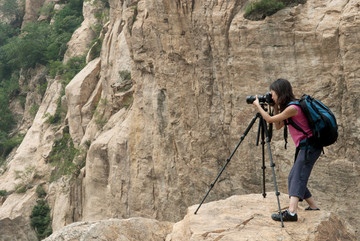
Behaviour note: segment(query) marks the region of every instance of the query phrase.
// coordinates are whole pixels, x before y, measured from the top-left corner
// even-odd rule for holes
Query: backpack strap
[[[300,131],[302,131],[304,133],[304,131],[290,118],[286,120],[284,120],[284,137],[285,143],[284,148],[287,149],[287,145],[288,141],[287,142],[288,134],[288,127],[286,127],[290,124],[295,128]],[[296,105],[300,106],[300,102],[298,100],[296,101],[292,101],[287,104],[287,106],[294,105]]]
[[[284,148],[287,149],[287,142],[288,144],[287,140],[288,136],[287,123],[285,119],[284,122],[284,137],[285,143]]]
[[[293,126],[293,127],[299,131],[301,131],[304,135],[308,136],[308,134],[300,127],[291,119],[293,118],[289,118],[288,120],[287,118],[287,124],[289,124]]]

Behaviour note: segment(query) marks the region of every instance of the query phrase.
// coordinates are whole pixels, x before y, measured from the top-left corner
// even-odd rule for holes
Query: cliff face
[[[250,94],[265,93],[271,81],[279,77],[287,78],[291,81],[298,97],[303,93],[312,94],[331,107],[337,116],[340,128],[340,138],[336,144],[327,149],[314,170],[310,185],[321,204],[344,213],[345,207],[357,199],[356,192],[359,167],[357,137],[357,113],[356,94],[358,81],[357,74],[358,44],[356,40],[359,21],[358,17],[359,5],[354,1],[309,1],[305,4],[283,10],[271,17],[259,22],[249,21],[243,18],[244,1],[218,2],[171,2],[141,1],[118,7],[113,1],[109,26],[104,42],[101,61],[102,98],[109,100],[104,108],[104,116],[111,116],[102,133],[96,136],[90,127],[85,132],[83,140],[92,140],[87,159],[83,213],[83,219],[99,219],[105,216],[123,217],[140,215],[165,220],[178,220],[188,205],[199,202],[204,190],[213,179],[232,150],[254,114],[254,107],[245,104],[245,97]],[[232,194],[254,192],[260,190],[261,170],[261,149],[255,149],[256,129],[255,127],[234,157],[229,167],[209,199],[218,199]],[[120,79],[117,73],[128,68],[124,63],[130,62],[134,93],[131,108],[123,108],[111,115],[117,102],[110,85]],[[284,151],[281,132],[274,137],[273,146],[281,190],[286,191],[286,178],[292,162],[293,150]]]
[[[243,18],[246,1],[160,1],[146,0],[142,1],[110,1],[110,20],[103,28],[103,44],[100,58],[91,61],[66,87],[67,123],[75,145],[88,146],[85,166],[75,182],[62,179],[49,185],[47,198],[52,208],[54,231],[75,221],[89,221],[112,218],[126,218],[138,216],[173,222],[180,220],[185,214],[188,206],[198,203],[236,145],[255,113],[254,106],[245,104],[246,95],[265,94],[271,82],[280,77],[289,79],[297,96],[306,93],[318,98],[332,109],[338,120],[340,135],[337,143],[328,148],[316,164],[308,186],[322,208],[334,211],[357,228],[360,222],[354,218],[354,213],[360,213],[358,190],[360,181],[359,142],[359,87],[360,32],[359,3],[354,0],[322,1],[308,0],[306,4],[284,9],[262,21],[250,21]],[[47,112],[53,113],[60,90],[54,82],[45,94],[54,102],[43,102],[31,128],[0,178],[0,189],[12,189],[19,181],[14,173],[25,170],[26,165],[36,166],[45,181],[49,168],[44,161],[54,140],[62,133],[47,125],[40,117]],[[257,125],[255,125],[237,151],[206,201],[217,200],[233,195],[261,192],[261,148],[256,146]],[[271,143],[280,192],[287,193],[287,177],[293,161],[294,145],[285,150],[282,132],[275,132]],[[270,168],[266,168],[267,192],[274,191]],[[7,198],[1,207],[2,213],[12,214]],[[76,44],[70,41],[69,46],[76,49]],[[131,78],[124,77],[126,73],[131,73]],[[27,194],[35,191],[30,189]]]

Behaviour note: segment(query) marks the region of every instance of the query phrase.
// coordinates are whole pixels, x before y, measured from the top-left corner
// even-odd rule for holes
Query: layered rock
[[[123,68],[121,64],[116,64],[114,54],[129,48],[131,59],[131,74],[134,84],[133,104],[129,110],[123,108],[111,117],[104,130],[92,143],[87,159],[83,213],[86,220],[100,219],[104,217],[126,217],[139,215],[164,220],[176,221],[184,214],[187,206],[197,202],[206,187],[217,174],[255,113],[254,108],[245,104],[245,97],[250,94],[265,94],[271,81],[281,77],[289,79],[293,85],[297,96],[307,93],[319,98],[333,110],[338,119],[340,130],[339,142],[324,152],[315,169],[309,186],[322,205],[343,210],[356,199],[357,180],[359,171],[359,165],[355,157],[360,152],[357,145],[346,145],[357,141],[356,131],[350,131],[344,122],[345,114],[348,122],[356,123],[358,113],[351,97],[356,88],[347,88],[356,84],[356,70],[345,65],[357,58],[358,52],[352,50],[358,48],[358,43],[351,40],[358,27],[357,13],[359,6],[355,1],[338,1],[330,4],[326,1],[309,1],[305,4],[283,10],[263,21],[255,22],[242,18],[245,1],[219,2],[168,2],[140,1],[121,6],[113,2],[110,22],[103,46],[101,79],[103,89],[102,98],[109,101],[103,112],[104,116],[111,115],[113,103],[111,84]],[[254,149],[257,129],[254,128],[233,158],[231,166],[222,176],[210,199],[214,200],[234,194],[255,192],[260,189],[261,177],[261,149]],[[286,191],[287,175],[292,165],[293,145],[287,152],[283,148],[282,133],[275,133],[272,144],[280,188]],[[93,128],[88,128],[85,133],[88,139],[94,139]],[[116,45],[123,36],[127,40],[125,45]],[[352,48],[344,47],[346,41],[351,41]],[[267,181],[271,183],[271,174],[267,172]]]
[[[159,241],[163,240],[170,241],[204,240],[212,241],[219,240],[298,240],[356,240],[353,228],[341,218],[331,212],[325,210],[319,211],[304,211],[303,206],[299,212],[300,217],[298,222],[285,222],[282,228],[280,222],[271,221],[270,214],[278,210],[278,206],[275,195],[271,194],[264,198],[259,194],[250,194],[252,195],[233,196],[227,199],[204,204],[195,216],[194,212],[198,205],[190,207],[184,219],[175,224],[167,222],[160,222],[155,220],[143,218],[117,219],[104,220],[95,222],[82,222],[71,224],[56,232],[46,239],[46,241],[67,240],[87,240],[148,240]],[[281,203],[287,203],[288,199],[286,196],[280,195]]]
[[[69,124],[70,133],[74,142],[79,144],[83,137],[87,126],[91,119],[97,103],[99,102],[101,91],[101,87],[98,77],[100,70],[101,65],[99,57],[88,64],[80,73],[75,76],[71,82],[67,86],[65,90],[68,110],[67,117]]]
[[[100,36],[96,36],[97,32],[97,28],[98,30],[104,24],[103,20],[105,14],[106,16],[108,11],[105,7],[105,1],[96,1],[93,0],[89,1],[83,1],[83,12],[84,20],[81,25],[73,34],[71,39],[67,45],[67,50],[64,57],[64,62],[66,62],[73,57],[86,55],[90,48],[93,43],[93,40]]]
[[[210,241],[221,240],[231,240],[235,241],[246,240],[337,240],[356,240],[356,236],[353,228],[346,222],[335,214],[326,210],[318,211],[304,211],[302,204],[298,212],[299,218],[297,222],[284,222],[284,227],[278,222],[271,220],[270,214],[278,212],[278,203],[275,195],[272,193],[265,198],[261,194],[256,194],[237,196],[233,196],[227,199],[209,203],[201,207],[196,215],[194,215],[197,205],[190,207],[187,214],[182,221],[175,224],[171,233],[167,237],[166,241],[199,240],[206,240]],[[280,195],[280,206],[287,209],[288,199],[286,195]]]
[[[154,220],[142,218],[130,218],[132,219],[124,220],[110,219],[97,222],[83,222],[71,224],[59,231],[44,239],[45,241],[70,240],[88,241],[105,240],[147,240],[151,241],[164,240],[171,229],[172,225],[171,223],[161,222]]]
[[[35,205],[37,197],[35,192],[28,191],[24,194],[13,194],[5,200],[5,202],[1,205],[0,220],[0,240],[9,240],[18,241],[25,240],[34,241],[38,240],[36,233],[30,226],[30,216],[32,209]]]
[[[22,27],[24,27],[27,23],[31,22],[35,22],[38,19],[40,10],[43,6],[45,2],[48,4],[48,1],[42,0],[26,0],[25,3],[25,14],[24,14]]]
[[[57,101],[61,94],[62,90],[62,84],[56,81],[50,80],[48,86],[47,92],[43,98],[42,104],[39,108],[32,125],[26,134],[23,141],[5,167],[1,176],[0,190],[6,190],[8,193],[0,205],[0,219],[1,225],[0,239],[7,240],[9,236],[13,240],[37,240],[35,232],[30,225],[30,216],[32,209],[36,204],[37,197],[36,190],[37,185],[42,184],[45,180],[49,180],[51,171],[51,166],[46,164],[47,158],[52,149],[53,141],[61,134],[48,123],[46,116],[55,114],[57,107]]]

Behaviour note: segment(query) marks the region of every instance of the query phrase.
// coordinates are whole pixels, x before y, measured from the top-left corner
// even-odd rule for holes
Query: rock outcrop
[[[82,241],[114,240],[141,240],[156,241],[164,240],[171,229],[172,224],[167,222],[160,222],[156,220],[141,218],[132,218],[125,220],[112,219],[96,222],[81,222],[72,224],[56,232],[43,241],[56,241],[60,240],[75,241],[75,240]]]
[[[282,228],[280,222],[271,221],[270,215],[278,210],[278,205],[274,194],[269,195],[265,198],[259,194],[250,194],[252,195],[233,196],[227,199],[204,204],[195,216],[194,212],[198,205],[190,207],[187,214],[184,219],[177,223],[160,222],[155,220],[143,218],[117,219],[113,219],[94,222],[81,222],[72,224],[56,232],[44,241],[50,241],[65,240],[69,241],[76,240],[82,241],[99,240],[128,240],[177,241],[202,240],[206,241],[227,240],[239,241],[242,240],[310,240],[314,241],[327,240],[331,241],[334,240],[356,240],[354,230],[351,226],[336,215],[325,210],[319,211],[304,211],[303,206],[299,212],[300,217],[298,222],[286,222]],[[280,196],[281,202],[287,204],[288,200],[287,196]]]
[[[198,213],[194,215],[197,205],[190,207],[184,219],[174,225],[171,233],[165,241],[200,240],[214,241],[219,240],[237,241],[244,240],[296,240],[300,241],[304,240],[356,240],[354,229],[339,217],[333,213],[325,210],[314,212],[304,210],[304,206],[300,206],[298,213],[300,219],[296,222],[284,222],[284,227],[281,226],[281,222],[273,221],[270,217],[272,213],[278,212],[278,204],[275,194],[272,193],[265,198],[261,194],[256,194],[237,196],[233,196],[225,200],[216,201],[206,204],[199,209]],[[289,200],[285,194],[279,196],[282,209],[287,208]]]
[[[71,39],[67,45],[67,50],[64,57],[64,62],[66,62],[73,57],[86,55],[90,48],[93,43],[93,40],[98,37],[100,37],[95,35],[98,34],[96,29],[99,29],[104,24],[102,21],[103,15],[107,14],[108,9],[104,7],[105,1],[83,1],[83,12],[84,20],[81,25],[73,34]]]

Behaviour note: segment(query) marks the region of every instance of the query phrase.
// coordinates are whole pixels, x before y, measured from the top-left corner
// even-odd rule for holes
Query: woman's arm
[[[281,122],[275,122],[275,127],[277,130],[281,129],[284,125],[284,121],[279,121]],[[280,107],[276,104],[273,106],[274,110],[274,115],[276,115],[280,113],[279,108]]]
[[[275,104],[274,108],[275,114],[274,116],[270,116],[261,106],[257,97],[256,95],[256,100],[252,103],[255,105],[262,116],[268,123],[275,123],[276,130],[277,129],[281,129],[284,125],[284,120],[285,120],[296,115],[297,115],[297,110],[295,107],[291,106],[287,107],[284,111],[279,113],[279,110],[277,106]]]

